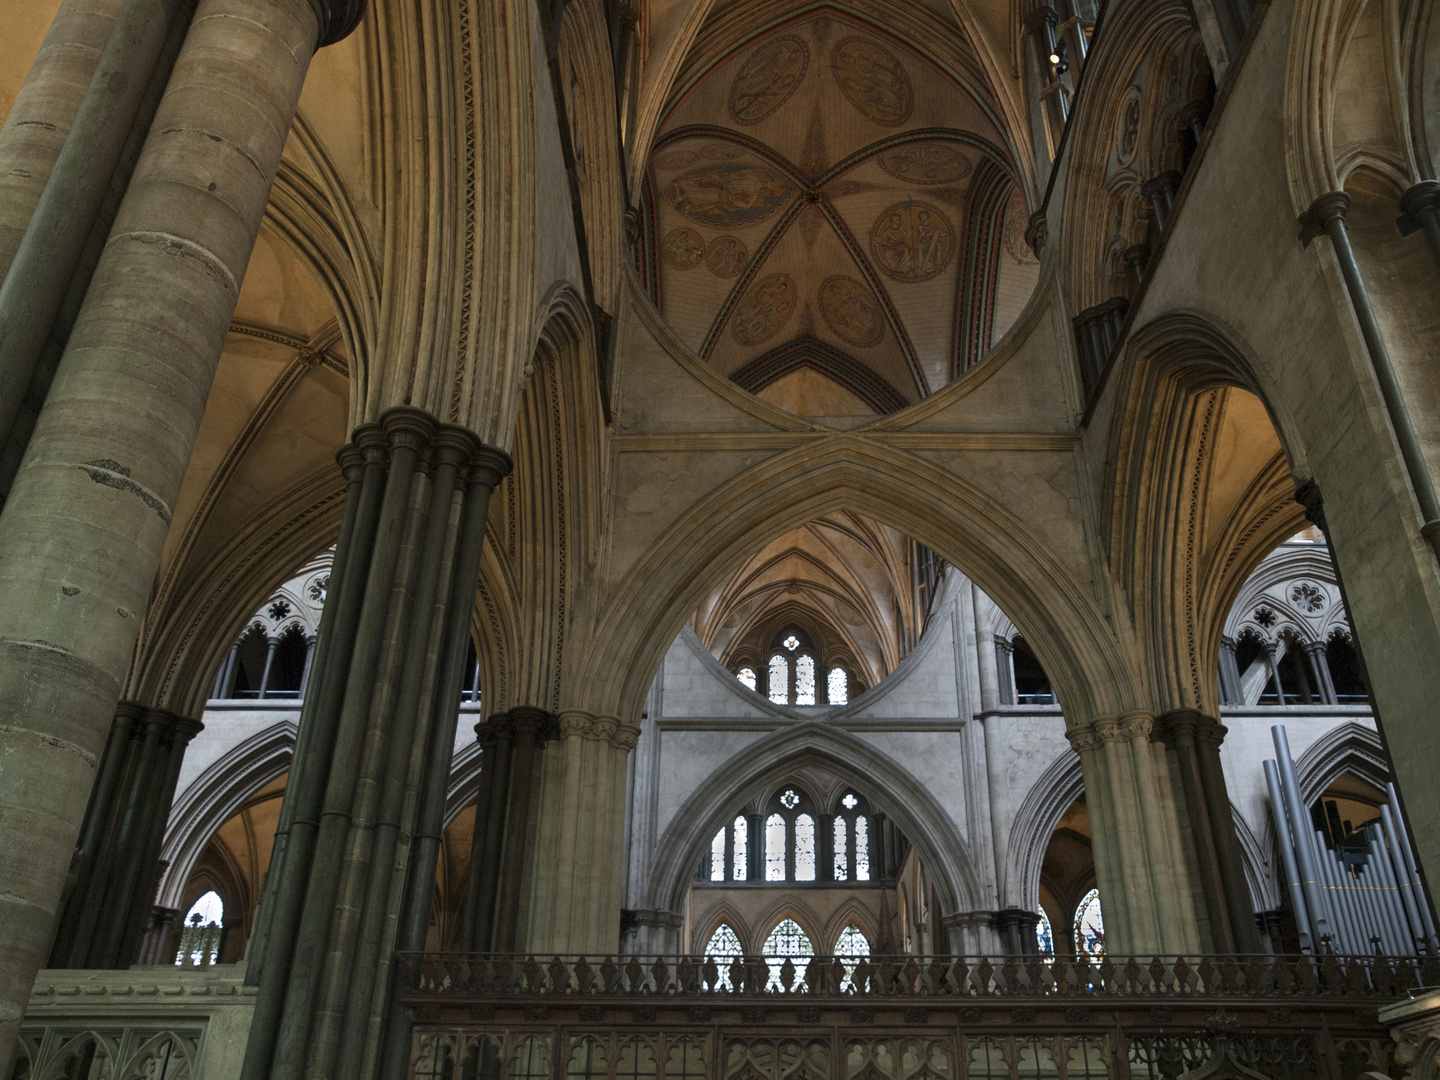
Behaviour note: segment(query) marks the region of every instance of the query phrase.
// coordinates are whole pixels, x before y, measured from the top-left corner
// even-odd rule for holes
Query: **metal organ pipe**
[[[1306,901],[1284,808],[1284,802],[1275,761],[1266,760],[1263,765],[1270,800],[1273,822],[1302,951],[1311,953],[1315,948]]]
[[[1326,898],[1321,895],[1317,875],[1317,853],[1311,846],[1310,825],[1296,775],[1284,725],[1271,726],[1272,737],[1277,753],[1277,764],[1294,842],[1295,852],[1311,920],[1313,938],[1317,944],[1328,934],[1332,933],[1332,922]]]
[[[1424,892],[1405,820],[1400,808],[1397,789],[1391,782],[1386,788],[1392,815],[1392,822],[1399,842],[1398,846],[1406,867],[1408,880],[1413,890],[1413,895],[1431,953],[1440,952],[1440,941],[1429,902]]]

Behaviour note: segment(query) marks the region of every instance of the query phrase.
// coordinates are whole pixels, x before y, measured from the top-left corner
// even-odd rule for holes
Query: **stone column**
[[[0,742],[0,829],[12,839],[0,848],[0,878],[7,890],[0,925],[0,1075],[9,1072],[17,1026],[49,942],[73,842],[151,591],[162,548],[249,257],[313,50],[352,25],[359,12],[324,12],[305,0],[201,0],[0,520],[0,712],[7,720]]]
[[[1326,646],[1322,640],[1304,644],[1303,648],[1314,685],[1317,689],[1321,704],[1337,704],[1337,697],[1333,682],[1332,674],[1329,668]]]
[[[1329,237],[1361,331],[1384,404],[1420,511],[1420,533],[1440,560],[1440,502],[1413,422],[1349,239],[1345,221],[1351,199],[1344,191],[1338,191],[1319,196],[1302,218],[1301,241],[1307,244],[1322,233]]]
[[[1179,776],[1194,854],[1211,937],[1210,952],[1224,955],[1238,952],[1222,882],[1223,874],[1201,774],[1196,749],[1196,730],[1199,714],[1189,710],[1180,710],[1157,717],[1154,732],[1174,754],[1175,770]]]
[[[1146,181],[1141,187],[1142,193],[1148,201],[1154,215],[1157,228],[1163,232],[1173,210],[1174,202],[1181,180],[1181,174],[1174,170],[1167,170]]]
[[[1150,255],[1150,249],[1148,245],[1142,243],[1128,246],[1121,255],[1136,287],[1142,286]]]
[[[997,957],[1005,953],[1004,945],[995,926],[994,916],[991,912],[977,911],[950,914],[942,917],[940,921],[947,938],[947,949],[951,954],[969,957]]]
[[[63,0],[0,132],[0,280],[6,275],[101,57],[123,0]]]
[[[1177,818],[1177,810],[1161,748],[1149,740],[1155,716],[1147,712],[1133,712],[1118,716],[1101,717],[1084,726],[1075,725],[1066,733],[1081,758],[1098,885],[1106,922],[1107,951],[1116,956],[1199,952],[1200,942]]]
[[[534,776],[538,757],[546,742],[558,736],[556,717],[542,709],[522,705],[475,726],[482,748],[482,769],[488,772],[476,801],[476,821],[468,876],[462,947],[464,951],[491,952],[511,951],[517,947],[520,887],[528,841]]]
[[[1014,674],[1014,648],[1011,641],[997,635],[994,639],[997,675],[997,686],[1000,705],[1014,705],[1016,701],[1016,690]]]
[[[631,921],[625,948],[627,954],[641,956],[672,956],[681,953],[680,933],[684,925],[684,916],[664,909],[637,909],[630,912]]]
[[[1278,651],[1278,644],[1274,642],[1264,642],[1263,647],[1270,679],[1274,686],[1277,698],[1277,704],[1284,705],[1285,701],[1284,689],[1280,677],[1276,655]]]
[[[1219,659],[1219,677],[1222,701],[1224,705],[1244,705],[1243,693],[1237,659],[1237,644],[1234,639],[1227,636],[1222,638]]]
[[[1402,194],[1400,201],[1402,215],[1398,223],[1402,235],[1408,235],[1418,229],[1423,231],[1425,239],[1438,268],[1440,268],[1440,181],[1426,180],[1414,185]]]
[[[260,987],[242,1074],[248,1077],[353,1076],[373,1069],[390,1009],[390,967],[400,923],[408,920],[406,884],[414,832],[429,831],[435,786],[444,792],[449,768],[434,769],[437,746],[453,749],[467,634],[490,489],[508,470],[508,459],[461,427],[440,424],[417,408],[388,409],[378,423],[362,425],[340,457],[351,486],[320,631],[311,692],[303,703],[297,743],[246,979]]]
[[[221,699],[229,696],[232,691],[235,667],[238,661],[239,643],[238,639],[233,645],[219,671],[212,692],[212,698]]]
[[[76,851],[65,902],[51,951],[50,966],[60,968],[124,968],[137,961],[141,937],[151,913],[165,826],[186,746],[201,727],[198,722],[161,709],[145,708],[134,702],[120,702]]]
[[[1219,749],[1227,730],[1218,720],[1197,711],[1186,710],[1189,724],[1193,724],[1196,756],[1216,853],[1220,863],[1221,882],[1225,895],[1232,933],[1237,951],[1252,954],[1260,951],[1261,943],[1253,901],[1245,871],[1245,864],[1220,756]]]
[[[638,740],[640,728],[617,717],[572,710],[559,713],[561,745],[545,754],[527,936],[528,952],[610,954],[617,950],[623,882],[624,803],[627,756]]]
[[[277,636],[268,636],[267,641],[267,648],[266,657],[258,690],[258,698],[263,701],[267,696],[274,660],[280,640]]]
[[[1210,103],[1202,99],[1189,103],[1181,110],[1180,119],[1189,129],[1197,144],[1203,136],[1211,109]]]

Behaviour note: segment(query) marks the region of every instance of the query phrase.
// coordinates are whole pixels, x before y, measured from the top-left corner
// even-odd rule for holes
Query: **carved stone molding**
[[[579,737],[588,741],[603,741],[618,749],[628,751],[636,747],[640,734],[640,727],[622,720],[618,717],[610,715],[598,715],[578,710],[568,710],[560,713],[558,719],[561,738]]]
[[[1128,742],[1143,738],[1148,739],[1154,726],[1155,714],[1145,711],[1134,711],[1119,716],[1099,717],[1086,727],[1075,728],[1067,731],[1067,737],[1076,751],[1081,753],[1092,750],[1107,742]]]

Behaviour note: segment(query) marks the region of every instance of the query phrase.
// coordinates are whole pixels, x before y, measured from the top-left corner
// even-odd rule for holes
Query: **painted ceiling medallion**
[[[731,325],[732,335],[739,344],[747,346],[758,344],[774,336],[783,326],[795,309],[798,297],[798,290],[793,279],[788,274],[778,273],[768,276],[753,284],[735,310]]]
[[[743,270],[748,261],[749,253],[745,244],[733,235],[714,238],[706,248],[704,257],[707,268],[715,275],[724,278],[734,277]]]
[[[663,258],[668,265],[678,270],[688,270],[699,264],[704,257],[704,240],[700,234],[688,228],[680,228],[671,231],[663,240],[661,246]]]
[[[949,262],[955,246],[954,231],[946,215],[936,206],[931,203],[908,199],[890,207],[879,215],[869,231],[871,253],[878,267],[895,281],[906,283],[924,282],[940,274]]]
[[[788,181],[779,173],[765,166],[739,161],[700,167],[679,176],[664,189],[664,198],[678,211],[698,223],[714,227],[741,227],[758,223],[780,208],[792,190]]]
[[[937,141],[918,141],[897,146],[881,154],[876,161],[887,174],[905,181],[925,185],[954,183],[968,176],[972,170],[972,162],[956,144]]]
[[[798,86],[808,66],[809,54],[805,43],[797,37],[783,36],[764,42],[752,52],[731,84],[728,102],[731,117],[739,124],[746,125],[757,123],[778,109]]]
[[[836,43],[831,56],[831,68],[837,83],[851,104],[868,119],[881,126],[898,126],[908,119],[913,108],[914,94],[910,80],[897,59],[881,46],[865,38],[847,37]]]
[[[687,168],[699,161],[699,155],[697,151],[690,149],[677,149],[660,155],[654,160],[657,168],[666,171],[672,171]]]
[[[875,346],[884,336],[885,322],[883,311],[871,290],[861,283],[843,275],[826,278],[819,291],[819,307],[826,324],[845,341],[858,346]]]

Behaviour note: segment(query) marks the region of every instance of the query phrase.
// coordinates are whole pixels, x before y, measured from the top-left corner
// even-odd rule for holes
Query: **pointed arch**
[[[1051,763],[1029,789],[1010,828],[1004,865],[1001,869],[1000,894],[1004,905],[1039,911],[1041,870],[1050,840],[1064,815],[1084,791],[1081,761],[1075,751],[1067,749]]]
[[[166,868],[159,885],[156,901],[160,906],[178,908],[184,890],[197,861],[219,828],[243,807],[254,794],[289,770],[297,731],[295,722],[287,720],[274,724],[241,743],[204,770],[174,801],[167,824],[160,857]]]
[[[859,737],[834,727],[811,722],[788,726],[749,745],[734,758],[717,768],[680,808],[657,843],[650,879],[644,888],[648,907],[680,911],[695,868],[694,855],[743,805],[769,793],[807,762],[817,762],[862,794],[873,806],[881,805],[914,846],[932,876],[943,912],[969,911],[980,905],[982,890],[967,844],[933,794],[897,762]]]

